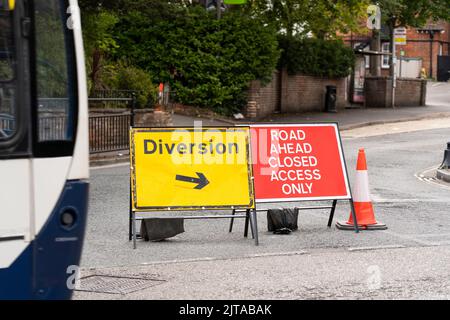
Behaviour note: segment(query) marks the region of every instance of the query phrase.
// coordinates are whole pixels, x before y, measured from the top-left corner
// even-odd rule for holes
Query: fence
[[[109,91],[104,91],[104,97],[89,98],[89,103],[98,102],[109,104],[119,103],[127,105],[129,109],[126,113],[109,115],[90,115],[89,120],[89,136],[90,154],[108,152],[129,149],[129,130],[130,126],[134,126],[134,112],[136,105],[136,95],[134,91],[126,91],[132,97],[106,97],[111,92]],[[118,95],[125,94],[125,91],[120,91]],[[110,91],[117,93],[119,91]]]
[[[89,99],[89,103],[90,107],[110,109],[129,107],[129,102],[132,97],[137,95],[140,91],[126,90],[93,90],[90,95]]]
[[[50,141],[67,140],[67,129],[66,131],[68,118],[67,116],[49,116],[45,117],[39,117],[39,141]]]
[[[108,152],[128,149],[129,145],[129,129],[132,123],[133,116],[130,112],[129,114],[113,115],[91,116],[89,118],[89,138],[90,152],[91,154],[104,152]]]

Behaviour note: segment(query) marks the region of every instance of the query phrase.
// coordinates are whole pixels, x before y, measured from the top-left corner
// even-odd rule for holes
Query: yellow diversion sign
[[[132,198],[132,209],[137,212],[188,209],[247,209],[254,208],[254,191],[250,156],[249,127],[240,127],[238,128],[155,128],[150,129],[136,128],[131,129],[130,141]]]

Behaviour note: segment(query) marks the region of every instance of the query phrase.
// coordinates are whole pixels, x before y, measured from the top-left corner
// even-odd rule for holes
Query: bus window
[[[34,0],[36,67],[36,79],[38,126],[38,142],[65,141],[73,141],[74,135],[74,127],[73,123],[75,103],[74,98],[74,73],[71,69],[73,58],[73,49],[70,45],[69,35],[72,31],[67,28],[65,16],[67,10],[66,1],[56,0]]]
[[[0,141],[7,140],[13,136],[16,130],[15,90],[16,86],[15,79],[15,68],[16,66],[15,59],[13,29],[13,12],[6,6],[4,2],[0,2],[0,29]]]

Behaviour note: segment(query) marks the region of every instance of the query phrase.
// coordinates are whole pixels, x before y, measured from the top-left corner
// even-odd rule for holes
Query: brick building
[[[413,77],[419,77],[421,68],[425,68],[427,77],[438,78],[439,71],[446,73],[450,70],[450,22],[442,22],[430,23],[421,28],[406,28],[406,36],[407,40],[406,45],[397,45],[396,55],[398,60],[397,73],[400,76]],[[343,37],[344,41],[353,47],[360,45],[364,46],[369,49],[370,38],[371,32],[357,34],[348,34]],[[384,27],[381,31],[381,51],[390,52],[389,33]],[[390,62],[389,55],[381,56],[381,76],[388,76]],[[368,72],[370,65],[370,59],[366,56],[366,68]],[[403,67],[403,71],[399,69]]]

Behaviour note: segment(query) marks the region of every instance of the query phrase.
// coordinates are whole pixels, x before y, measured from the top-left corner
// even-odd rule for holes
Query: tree
[[[446,20],[450,20],[450,0],[378,0],[373,3],[379,5],[381,9],[383,22],[391,29],[399,27],[420,27],[424,25],[429,21],[432,20],[436,21],[441,19]]]
[[[360,29],[359,18],[364,17],[368,3],[368,1],[354,0],[336,0],[332,1],[328,0],[319,0],[317,1],[309,1],[306,14],[306,28],[319,39],[334,38],[339,33],[347,33]]]
[[[296,33],[304,33],[304,24],[306,20],[304,13],[306,13],[307,1],[301,0],[249,0],[245,8],[248,13],[265,19],[267,23],[274,25],[279,32],[286,34],[287,38],[291,38]]]
[[[279,32],[285,34],[289,38],[296,34],[305,35],[313,35],[320,39],[331,38],[335,38],[338,32],[345,33],[359,29],[359,18],[363,16],[368,3],[368,0],[249,0],[245,9],[250,14],[264,17],[268,23],[273,23]]]
[[[90,82],[91,90],[103,89],[103,85],[100,80],[104,55],[112,55],[118,47],[117,43],[112,34],[112,30],[119,20],[116,14],[100,9],[96,12],[82,15],[83,35],[85,45],[85,49],[87,68],[89,70],[88,77]]]

